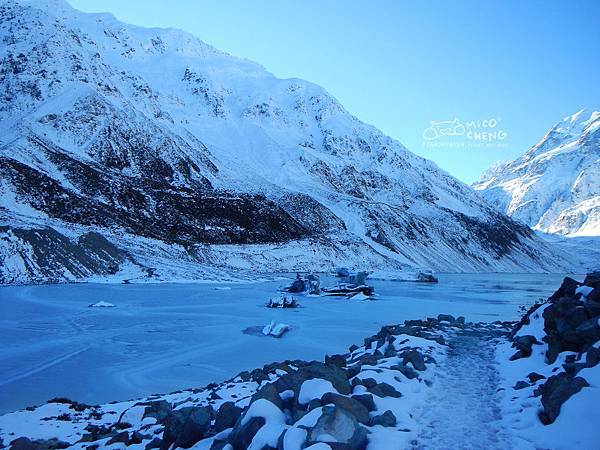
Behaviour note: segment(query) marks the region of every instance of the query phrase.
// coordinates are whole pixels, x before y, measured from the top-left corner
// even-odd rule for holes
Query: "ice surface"
[[[110,285],[97,284],[0,287],[0,340],[3,350],[0,356],[0,413],[44,402],[51,397],[65,396],[90,404],[133,398],[191,387],[198,387],[234,376],[238,372],[285,359],[322,359],[324,355],[345,352],[350,344],[362,342],[365,336],[376,333],[382,325],[401,322],[406,319],[434,316],[441,312],[464,316],[471,321],[488,321],[517,318],[519,305],[529,305],[540,298],[549,297],[564,275],[501,274],[439,275],[440,284],[404,283],[374,280],[377,302],[356,302],[327,297],[302,297],[300,309],[268,309],[263,304],[288,281],[272,281],[263,283]],[[242,329],[272,321],[288,323],[295,330],[280,340],[242,334]],[[118,304],[119,308],[87,308],[89,304],[103,300]],[[230,287],[230,290],[215,290],[216,287]]]

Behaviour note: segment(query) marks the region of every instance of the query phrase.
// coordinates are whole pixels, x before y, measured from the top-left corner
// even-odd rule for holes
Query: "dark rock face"
[[[380,425],[384,427],[392,427],[396,426],[397,420],[395,416],[391,411],[387,410],[381,415],[375,416],[371,418],[369,425],[372,426]]]
[[[47,175],[17,161],[4,157],[0,158],[0,175],[11,181],[19,199],[54,218],[77,224],[121,229],[132,234],[186,246],[205,243],[222,244],[242,244],[280,242],[311,236],[309,231],[273,202],[260,195],[216,191],[209,188],[181,185],[173,185],[162,179],[134,178],[127,177],[98,166],[85,165],[62,154],[59,161],[71,182],[84,185],[97,194],[93,197],[66,188]]]
[[[172,445],[183,448],[189,448],[204,437],[210,426],[212,409],[208,407],[185,407],[174,411],[167,417],[161,446],[161,450],[167,450]]]
[[[234,402],[224,402],[219,408],[216,414],[214,429],[217,433],[224,430],[228,428],[233,428],[240,417],[242,413],[243,409],[237,406],[236,406]]]
[[[369,420],[369,412],[365,406],[359,401],[351,397],[347,397],[339,394],[331,393],[327,393],[322,396],[320,404],[325,405],[331,404],[347,411],[355,417],[361,424],[368,424]]]
[[[403,363],[405,366],[409,363],[411,363],[415,369],[419,371],[423,371],[426,369],[425,365],[425,361],[422,354],[416,350],[408,350],[410,351],[405,351],[400,355],[403,359]]]
[[[261,417],[255,417],[250,419],[243,425],[241,425],[241,421],[238,421],[239,427],[237,424],[236,426],[230,435],[228,440],[235,450],[246,450],[250,445],[253,438],[261,427],[265,424],[265,419]]]
[[[535,372],[532,372],[528,374],[527,377],[531,383],[534,383],[542,379],[543,379],[547,378],[543,375],[539,374]]]
[[[155,401],[143,403],[146,407],[142,418],[150,417],[155,418],[158,423],[164,424],[166,420],[172,412],[172,408],[171,404],[164,400],[158,400],[160,401]]]
[[[23,260],[26,271],[34,281],[40,267],[44,272],[44,281],[61,280],[64,275],[65,270],[71,273],[75,278],[96,275],[108,275],[116,273],[119,269],[120,265],[128,259],[127,253],[116,247],[99,234],[94,232],[87,233],[79,237],[77,241],[72,240],[50,227],[41,229],[23,229],[11,227],[0,226],[0,241],[11,242],[17,241],[20,245],[15,249],[15,253],[20,255]],[[0,284],[11,283],[15,280],[5,277],[0,271]],[[19,254],[19,248],[28,250]]]
[[[597,322],[600,315],[600,304],[592,300],[581,298],[574,293],[579,283],[567,277],[559,289],[549,300],[550,304],[544,311],[544,329],[547,335],[545,339],[548,344],[547,358],[550,363],[554,362],[559,353],[563,351],[585,352],[590,349],[592,345],[600,339],[600,327]]]
[[[546,364],[554,364],[561,352],[568,351],[577,353],[566,356],[562,367],[563,371],[551,376],[534,390],[534,396],[541,396],[541,402],[544,410],[539,415],[540,420],[547,425],[553,423],[559,415],[563,403],[589,385],[583,377],[577,375],[581,369],[594,366],[600,362],[600,351],[593,346],[600,340],[600,305],[592,295],[584,296],[576,291],[582,284],[571,278],[566,277],[557,291],[548,299],[547,303],[534,305],[514,328],[509,336],[518,352],[509,359],[529,357],[532,352],[532,345],[542,344],[532,335],[517,336],[523,325],[529,324],[531,319],[543,320],[545,335],[542,340],[547,344],[546,357]],[[596,289],[600,274],[594,273],[585,277],[584,285]],[[545,376],[532,372],[527,375],[529,382],[533,384],[545,379]],[[531,384],[519,380],[513,388],[517,390],[529,387]],[[543,305],[544,309],[540,319],[538,309]]]
[[[555,421],[560,412],[561,405],[573,395],[577,393],[583,388],[590,386],[583,377],[571,377],[565,373],[560,374],[550,377],[547,382],[540,386],[541,400],[544,410],[540,415],[540,420],[547,425]]]
[[[358,401],[370,412],[375,410],[376,408],[373,397],[371,394],[356,394],[358,395],[353,395],[352,398]]]
[[[532,347],[534,344],[538,345],[542,344],[533,336],[529,335],[519,336],[513,339],[513,347],[517,348],[517,353],[511,356],[510,360],[514,360],[522,358],[531,356],[532,352]]]
[[[9,450],[53,450],[64,449],[70,446],[68,443],[61,441],[57,439],[41,440],[31,440],[25,437],[20,437],[10,442]]]
[[[383,382],[375,384],[375,386],[368,388],[369,392],[379,397],[390,397],[397,398],[401,397],[401,393],[397,391],[394,387],[387,383]]]

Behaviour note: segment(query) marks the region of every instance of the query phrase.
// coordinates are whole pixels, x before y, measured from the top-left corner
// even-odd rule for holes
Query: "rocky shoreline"
[[[218,384],[130,401],[91,406],[64,399],[53,399],[46,404],[0,417],[0,445],[16,450],[124,448],[139,449],[193,448],[198,449],[318,449],[351,450],[381,448],[427,448],[427,435],[447,432],[434,427],[423,433],[425,416],[417,411],[428,408],[450,366],[462,368],[453,383],[461,383],[463,375],[473,371],[464,365],[486,365],[486,373],[499,374],[491,379],[478,379],[476,371],[466,383],[490,383],[482,396],[494,391],[494,399],[484,407],[503,410],[493,418],[504,426],[516,443],[513,448],[544,448],[545,436],[552,436],[583,409],[562,411],[570,398],[598,401],[599,325],[598,274],[590,274],[582,284],[567,278],[558,291],[545,302],[533,306],[519,322],[472,323],[445,314],[423,320],[408,320],[400,325],[385,326],[376,334],[365,339],[362,345],[352,345],[346,354],[326,356],[323,362],[295,360],[269,364]],[[437,392],[438,398],[451,399],[443,408],[459,405],[465,390],[479,392],[463,385],[457,392]],[[478,359],[474,347],[485,347],[487,353],[496,356],[497,366]],[[592,448],[589,433],[570,439],[582,448]],[[494,448],[512,448],[507,442],[493,441]],[[430,414],[451,415],[452,411],[433,409]],[[471,347],[456,349],[466,341]],[[546,448],[564,448],[557,444]],[[446,382],[442,388],[453,385]]]
[[[508,340],[500,344],[497,351],[499,367],[505,380],[505,390],[511,394],[506,396],[503,409],[508,425],[514,428],[517,435],[527,442],[539,438],[540,447],[557,448],[595,448],[600,434],[595,427],[600,419],[597,405],[600,400],[600,290],[600,271],[586,275],[583,284],[567,276],[559,288],[547,301],[533,305],[512,330]]]

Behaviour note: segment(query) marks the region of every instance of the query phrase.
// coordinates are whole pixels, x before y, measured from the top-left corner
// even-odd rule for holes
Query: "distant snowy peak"
[[[506,213],[534,228],[545,232],[571,236],[600,236],[600,112],[583,109],[576,113],[566,117],[551,128],[542,139],[521,157],[513,161],[492,167],[473,185],[485,198]]]

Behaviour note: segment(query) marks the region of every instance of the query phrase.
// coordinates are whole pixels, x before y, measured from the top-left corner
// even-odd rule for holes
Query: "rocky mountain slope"
[[[146,29],[124,24],[108,14],[82,14],[60,0],[0,1],[0,283],[89,279],[173,279],[223,276],[223,271],[328,269],[339,264],[369,268],[429,267],[448,271],[566,270],[567,265],[526,227],[495,211],[469,188],[372,127],[360,122],[320,87],[298,79],[279,80],[257,64],[222,53],[190,35],[174,29]]]
[[[596,111],[581,110],[554,125],[539,142],[518,159],[495,167],[487,171],[473,186],[488,200],[510,216],[523,222],[535,229],[548,233],[553,233],[568,236],[600,236],[600,112]]]

